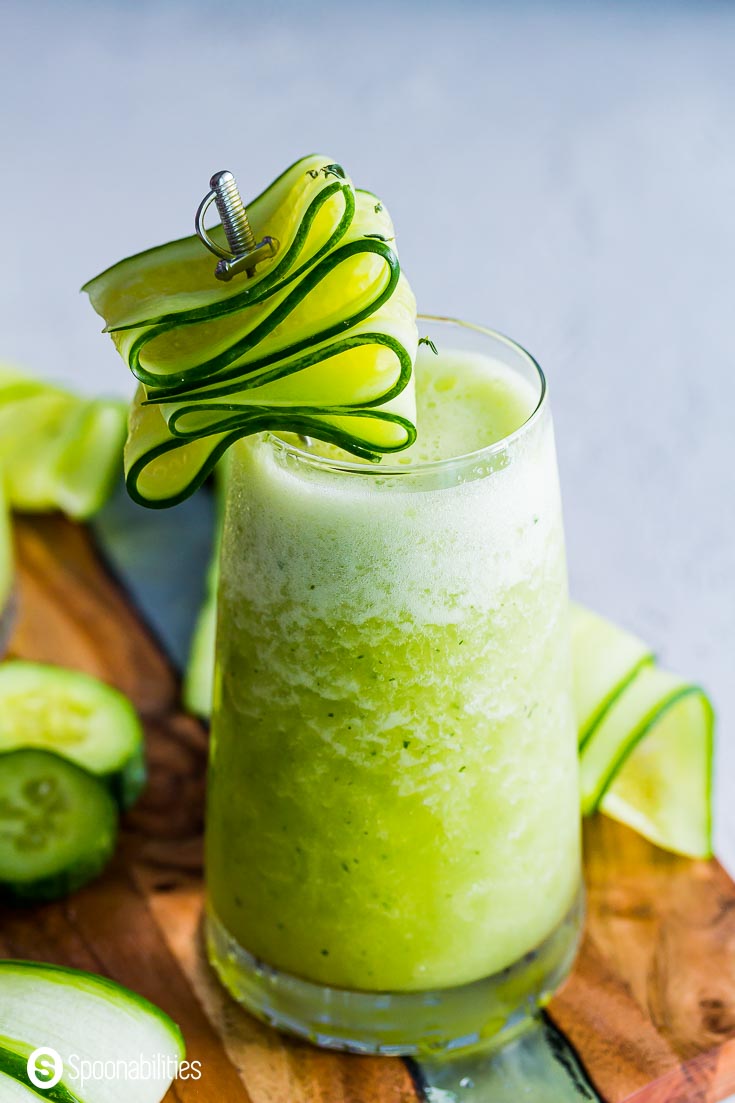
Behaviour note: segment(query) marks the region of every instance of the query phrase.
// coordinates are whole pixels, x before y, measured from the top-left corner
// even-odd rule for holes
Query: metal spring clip
[[[248,219],[246,210],[232,172],[225,170],[214,174],[210,181],[210,190],[199,205],[195,218],[196,233],[209,251],[219,258],[214,274],[218,280],[227,281],[244,270],[249,278],[255,274],[256,265],[275,256],[278,248],[277,239],[267,236],[257,243]],[[230,252],[225,250],[211,239],[204,225],[204,215],[213,201],[216,205]]]

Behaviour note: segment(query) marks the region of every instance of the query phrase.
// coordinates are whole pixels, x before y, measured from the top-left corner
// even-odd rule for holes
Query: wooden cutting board
[[[693,862],[664,853],[623,827],[598,816],[584,825],[588,911],[585,937],[573,976],[553,1001],[535,1037],[548,1068],[531,1085],[533,1058],[512,1048],[499,1057],[466,1059],[437,1065],[327,1053],[287,1039],[252,1019],[231,1001],[215,981],[203,957],[200,942],[202,825],[207,736],[204,726],[181,711],[176,673],[129,597],[113,577],[86,530],[57,517],[17,518],[18,612],[10,654],[80,668],[117,686],[132,698],[146,724],[150,782],[143,799],[126,820],[117,858],[100,880],[65,901],[32,909],[0,911],[0,956],[44,960],[84,968],[113,977],[155,1001],[182,1025],[190,1059],[202,1062],[202,1080],[175,1083],[166,1099],[189,1103],[400,1103],[463,1101],[601,1099],[609,1103],[711,1103],[735,1090],[735,886],[717,861]]]

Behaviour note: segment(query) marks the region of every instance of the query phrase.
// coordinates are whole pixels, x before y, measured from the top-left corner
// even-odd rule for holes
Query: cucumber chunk
[[[69,516],[79,519],[86,518],[100,508],[109,493],[115,476],[122,468],[122,452],[126,429],[126,405],[116,400],[98,399],[88,400],[57,387],[31,378],[15,368],[0,365],[0,461],[10,505],[17,509],[31,511],[61,509]]]
[[[27,749],[0,755],[0,898],[17,903],[54,900],[73,892],[101,872],[114,851],[117,829],[117,807],[108,789],[91,775],[65,759],[46,751]]]
[[[186,1053],[179,1027],[158,1008],[141,997],[107,979],[79,971],[38,963],[0,960],[0,1099],[5,1103],[39,1103],[39,1098],[58,1103],[160,1103]],[[32,1053],[41,1048],[54,1051],[61,1078],[53,1088],[32,1087],[29,1077],[28,1060]],[[47,1074],[54,1074],[55,1056]],[[35,1065],[36,1076],[44,1073]]]
[[[142,727],[133,706],[123,694],[96,679],[80,672],[33,662],[14,661],[0,665],[0,753],[30,747],[49,750],[75,763],[104,781],[123,808],[127,808],[136,800],[144,785],[146,777]]]
[[[80,404],[68,427],[61,451],[54,469],[55,503],[66,515],[75,519],[85,519],[95,514],[109,497],[116,479],[122,472],[122,459],[123,445],[127,429],[127,404],[98,399]]]

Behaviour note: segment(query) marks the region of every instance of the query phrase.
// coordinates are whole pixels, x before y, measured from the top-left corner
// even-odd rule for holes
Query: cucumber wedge
[[[370,460],[407,447],[415,438],[415,406],[411,374],[417,346],[415,299],[397,261],[392,224],[385,208],[373,194],[356,189],[339,165],[315,154],[293,165],[247,207],[256,238],[269,234],[280,243],[275,258],[259,266],[254,276],[223,284],[214,279],[212,259],[195,236],[126,259],[89,282],[84,289],[140,385],[131,411],[124,459],[128,489],[134,499],[153,508],[175,504],[193,492],[236,438],[266,430],[307,434]],[[213,237],[223,240],[220,226]]]
[[[20,750],[0,755],[0,900],[16,903],[48,901],[66,896],[99,874],[113,855],[117,833],[117,807],[108,789],[91,775],[63,758],[43,750]]]
[[[62,510],[69,516],[80,519],[91,516],[103,503],[121,466],[121,458],[126,429],[126,404],[113,400],[87,400],[56,387],[30,378],[18,369],[0,366],[0,464],[10,505],[14,508],[29,511]]]
[[[127,808],[137,799],[145,783],[146,775],[142,726],[132,705],[123,694],[94,678],[79,672],[32,662],[12,661],[0,665],[0,753],[26,748],[38,748],[54,752],[93,774],[107,786],[122,808]]]
[[[185,1058],[185,1047],[180,1030],[172,1020],[150,1002],[107,979],[79,971],[40,963],[0,960],[0,1099],[5,1103],[38,1103],[41,1098],[57,1103],[160,1103]],[[36,1050],[53,1051],[30,1059]],[[29,1077],[32,1072],[38,1083],[34,1088]]]
[[[127,429],[127,404],[103,399],[95,399],[80,404],[69,424],[53,473],[55,486],[54,504],[69,517],[76,519],[86,519],[96,514],[108,498],[122,470],[122,452]]]
[[[708,857],[712,852],[711,823],[714,717],[711,705],[702,689],[658,668],[648,648],[640,640],[586,609],[573,607],[573,649],[576,704],[580,727],[580,765],[582,811],[586,816],[599,810],[625,823],[662,848],[693,857]]]

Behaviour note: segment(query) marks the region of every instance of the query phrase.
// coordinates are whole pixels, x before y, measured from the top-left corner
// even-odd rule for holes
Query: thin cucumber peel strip
[[[304,434],[336,445],[367,461],[408,447],[415,438],[415,403],[411,376],[417,343],[415,299],[399,266],[390,216],[375,195],[356,189],[341,167],[315,154],[296,162],[246,208],[256,239],[268,234],[280,243],[275,258],[258,266],[254,276],[221,283],[214,278],[212,259],[195,235],[123,260],[84,286],[139,386],[130,415],[125,461],[128,490],[135,501],[160,508],[180,502],[199,486],[227,448],[242,436],[268,430]],[[214,240],[223,241],[221,227],[214,228]]]

